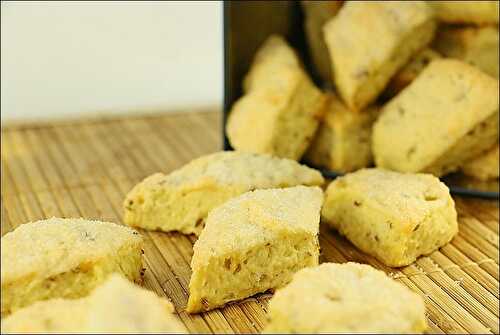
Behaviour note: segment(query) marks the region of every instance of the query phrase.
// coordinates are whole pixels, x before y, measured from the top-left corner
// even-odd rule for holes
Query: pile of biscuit
[[[370,105],[385,86],[384,82],[432,39],[435,24],[432,10],[424,2],[346,2],[325,27],[338,51],[350,57],[341,61],[343,74],[333,65],[339,97],[322,92],[312,84],[295,54],[281,37],[271,37],[259,51],[244,83],[246,95],[234,105],[227,130],[236,151],[216,152],[196,159],[170,174],[156,173],[137,184],[124,199],[123,226],[114,223],[56,218],[24,224],[1,238],[1,293],[2,333],[67,332],[187,332],[169,301],[138,285],[144,276],[142,232],[149,230],[195,234],[198,238],[193,247],[188,303],[185,309],[188,313],[204,312],[268,291],[275,292],[268,309],[267,333],[420,333],[426,330],[425,304],[422,297],[373,267],[356,263],[320,263],[319,229],[321,224],[336,230],[362,251],[389,267],[405,266],[447,244],[458,233],[457,212],[448,188],[434,174],[440,174],[455,168],[464,155],[492,145],[498,134],[498,98],[491,95],[493,89],[498,90],[498,80],[459,60],[441,60],[432,62],[405,88],[380,109]],[[321,172],[296,162],[307,149],[310,157],[321,156],[316,150],[332,156],[331,161],[356,170],[326,185]],[[370,149],[359,149],[371,136],[357,132],[369,128],[374,121],[373,151],[378,168],[362,168],[354,162],[360,156],[371,156]],[[360,20],[369,22],[379,39],[364,37]],[[360,40],[375,48],[358,55]],[[317,149],[307,148],[316,133]]]
[[[251,152],[266,153],[298,160],[302,159],[311,165],[345,173],[373,165],[400,172],[425,172],[440,176],[459,171],[480,180],[499,179],[498,118],[499,35],[498,31],[499,1],[385,1],[302,1],[305,17],[304,25],[314,72],[323,84],[321,89],[314,85],[296,53],[281,36],[271,35],[260,47],[243,82],[243,96],[235,102],[229,115],[226,131],[232,148]]]
[[[420,296],[371,266],[354,263],[341,264],[327,263],[319,264],[319,240],[320,222],[340,232],[358,248],[391,268],[404,266],[448,243],[458,233],[457,214],[447,186],[430,174],[400,173],[376,168],[362,169],[338,178],[327,186],[320,172],[290,159],[270,155],[237,151],[224,151],[203,156],[168,174],[157,173],[148,177],[134,187],[123,202],[125,227],[114,223],[55,218],[24,224],[1,238],[2,332],[186,332],[185,328],[173,313],[174,309],[171,303],[132,283],[141,283],[144,272],[142,260],[143,241],[138,231],[131,228],[198,235],[193,250],[188,302],[185,309],[189,314],[208,311],[262,292],[278,290],[269,303],[267,333],[362,332],[419,333],[426,329],[425,306]]]

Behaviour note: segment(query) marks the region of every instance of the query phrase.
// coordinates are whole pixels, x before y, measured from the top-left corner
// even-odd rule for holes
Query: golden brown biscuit
[[[428,3],[436,12],[438,19],[443,22],[456,24],[457,23],[489,24],[494,24],[499,22],[499,4],[498,0],[492,1],[444,1],[434,1],[428,1]]]
[[[320,90],[316,88],[301,66],[297,56],[282,37],[273,35],[266,40],[259,50],[244,83],[247,92],[232,107],[226,126],[226,133],[233,148],[240,151],[271,154],[280,157],[299,160],[309,145],[324,111],[325,97]]]
[[[258,190],[246,193],[227,202],[210,212],[206,226],[194,246],[193,257],[191,262],[192,274],[189,286],[190,295],[186,310],[191,313],[210,310],[221,306],[231,301],[239,300],[267,290],[278,288],[288,283],[295,272],[302,268],[318,264],[319,250],[318,236],[319,230],[320,211],[323,200],[323,191],[318,187],[297,186],[290,188],[280,189]]]
[[[142,281],[142,239],[137,231],[113,223],[76,219],[53,218],[45,220],[24,224],[1,238],[1,310],[3,315],[30,304],[36,301],[54,298],[78,298],[86,295],[110,275],[115,272],[121,273],[131,280]]]
[[[393,97],[412,82],[423,70],[432,60],[438,59],[443,57],[439,53],[429,48],[426,48],[413,57],[408,64],[403,67],[390,81],[385,91],[385,95],[389,97]]]
[[[433,12],[424,1],[413,1],[409,2],[399,1],[349,1],[343,5],[338,14],[329,21],[324,27],[325,40],[329,50],[335,84],[340,96],[350,109],[361,110],[372,103],[384,89],[393,75],[405,65],[412,56],[429,44],[434,35],[435,23]]]
[[[378,169],[363,169],[334,180],[327,188],[322,214],[322,220],[337,230],[361,250],[375,257],[388,266],[398,267],[410,264],[421,255],[427,255],[450,241],[458,233],[457,215],[453,200],[446,185],[430,174],[419,174],[401,173]]]
[[[326,168],[335,171],[344,173],[370,166],[372,162],[371,141],[372,126],[378,115],[379,108],[372,106],[361,112],[354,112],[347,108],[343,102],[333,93],[329,95],[329,102],[326,114],[305,156],[306,160],[314,165]]]
[[[465,163],[462,168],[462,172],[467,175],[484,181],[492,179],[499,178],[499,159],[499,145],[497,144],[486,152],[476,157]]]
[[[452,59],[435,60],[406,88],[382,108],[381,115],[375,123],[372,136],[372,145],[376,166],[403,172],[427,172],[439,176],[455,171],[468,160],[478,155],[497,143],[499,131],[498,119],[499,111],[498,80],[493,78],[467,63]]]
[[[433,47],[445,56],[462,60],[477,67],[486,73],[497,78],[499,77],[499,34],[498,27],[488,26],[483,27],[444,27],[440,28],[433,43]]]
[[[193,233],[199,235],[203,228],[206,217],[211,210],[232,198],[251,190],[286,187],[301,185],[322,185],[324,180],[319,172],[292,160],[279,158],[265,155],[231,151],[215,153],[200,157],[168,175],[157,173],[147,178],[132,189],[124,201],[124,222],[128,225],[150,230],[177,231],[187,234]]]
[[[422,298],[403,285],[390,278],[386,274],[367,265],[349,262],[345,264],[324,263],[316,267],[301,270],[295,274],[291,283],[276,292],[269,303],[268,323],[263,333],[299,333],[303,334],[328,333],[362,333],[366,334],[379,333],[390,333],[394,334],[411,333],[422,333],[426,328],[425,306]]]

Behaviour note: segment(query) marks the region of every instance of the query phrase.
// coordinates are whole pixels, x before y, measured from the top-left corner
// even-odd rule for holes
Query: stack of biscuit
[[[144,272],[142,259],[143,249],[143,239],[137,231],[114,223],[77,219],[52,218],[22,225],[13,231],[6,234],[1,238],[1,333],[101,333],[186,332],[185,328],[174,314],[174,308],[171,302],[135,285],[142,283]]]
[[[266,332],[340,332],[355,331],[421,333],[426,327],[424,300],[382,272],[361,264],[319,264],[319,220],[336,229],[361,250],[372,255],[388,266],[404,266],[448,243],[457,233],[457,215],[448,188],[434,176],[427,174],[407,174],[377,169],[364,169],[337,179],[323,192],[324,179],[319,172],[290,159],[241,151],[214,153],[201,157],[166,175],[159,173],[148,177],[132,189],[123,202],[125,225],[148,230],[176,231],[200,236],[193,246],[192,269],[186,313],[205,312],[265,292],[279,291],[272,301]],[[22,225],[2,238],[2,333],[35,332],[186,332],[170,302],[131,283],[141,283],[144,272],[142,265],[143,242],[139,232],[117,224],[79,219],[52,219]],[[315,298],[302,304],[297,302],[295,293],[298,286],[303,286],[306,295]],[[306,313],[309,308],[321,308],[311,317],[294,319],[293,313]],[[413,304],[393,305],[401,295]],[[394,310],[405,308],[405,314],[394,317]],[[377,322],[379,316],[392,322]],[[344,313],[332,319],[340,310]],[[288,304],[293,304],[292,314]]]
[[[302,69],[300,60],[289,57],[293,52],[284,39],[280,39],[283,49],[289,50],[288,54],[268,53],[269,46],[276,36],[270,37],[258,51],[244,83],[252,81],[252,91],[247,90],[231,111],[226,128],[229,140],[234,149],[275,155],[305,161],[312,165],[341,173],[345,173],[372,166],[403,172],[428,172],[440,177],[457,171],[479,180],[498,179],[498,115],[499,38],[498,27],[499,1],[331,1],[303,1],[304,27],[315,77],[321,80],[320,87],[326,102],[323,110],[317,102],[317,92],[309,94],[303,89],[300,94],[286,88],[293,83],[283,68],[285,64]],[[267,106],[273,103],[282,108],[279,113],[271,111]],[[268,92],[259,98],[254,94],[255,90]],[[319,125],[313,133],[311,125],[319,119]],[[260,79],[256,81],[254,73],[261,71]],[[253,104],[244,103],[251,98]],[[264,72],[263,63],[268,64]]]
[[[206,312],[263,292],[278,292],[271,302],[266,331],[275,333],[316,332],[373,332],[420,333],[426,329],[425,308],[421,297],[370,266],[358,264],[319,264],[319,221],[337,230],[361,250],[375,257],[387,266],[398,267],[409,265],[422,255],[427,255],[449,242],[458,233],[457,214],[447,186],[430,174],[401,173],[378,169],[362,169],[337,179],[323,193],[324,180],[319,172],[291,159],[242,151],[213,153],[196,159],[168,175],[158,174],[150,176],[134,187],[124,201],[124,224],[149,230],[176,231],[199,236],[193,247],[188,303],[185,310],[189,313]],[[346,106],[346,116],[339,116],[348,127],[362,129],[365,122],[350,117]],[[304,288],[299,294],[308,299],[299,303],[296,293],[299,286]],[[396,303],[402,296],[412,301],[410,305]],[[406,309],[404,315],[393,315],[400,308]],[[334,137],[332,141],[342,141],[342,137]],[[381,324],[379,318],[390,320]],[[303,313],[307,317],[295,318]],[[349,157],[347,148],[343,153]]]

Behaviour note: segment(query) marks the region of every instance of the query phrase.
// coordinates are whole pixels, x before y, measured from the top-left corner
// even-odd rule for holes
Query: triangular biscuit
[[[1,311],[3,316],[21,307],[29,305],[36,301],[54,298],[77,298],[87,295],[91,290],[104,281],[110,273],[118,272],[135,281],[141,281],[143,241],[138,232],[132,229],[112,223],[77,219],[50,218],[50,219],[24,224],[1,238]]]
[[[151,230],[174,231],[179,231],[186,234],[199,234],[203,228],[205,218],[210,210],[220,205],[229,199],[255,189],[279,188],[300,185],[314,186],[323,184],[324,180],[319,172],[292,160],[273,157],[268,155],[229,151],[225,151],[204,156],[194,160],[183,167],[167,175],[159,173],[152,175],[136,186],[127,196],[124,202],[125,213],[124,222],[129,225]]]
[[[298,160],[302,157],[305,151],[310,144],[325,110],[327,98],[314,84],[304,69],[298,56],[281,35],[271,35],[262,43],[257,52],[243,83],[244,94],[232,105],[226,123],[226,135],[232,147],[237,150],[248,152],[271,154],[280,157]]]
[[[245,298],[260,292],[278,288],[289,282],[293,274],[300,269],[318,264],[319,249],[318,238],[320,211],[323,200],[323,191],[318,187],[297,186],[292,188],[280,189],[258,190],[246,193],[225,203],[211,212],[208,216],[206,226],[195,245],[191,265],[193,273],[190,282],[190,295],[186,311],[192,313],[209,310],[223,305],[228,302]]]

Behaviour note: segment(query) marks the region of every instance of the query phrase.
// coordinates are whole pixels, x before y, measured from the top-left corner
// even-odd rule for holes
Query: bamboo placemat
[[[168,172],[203,154],[219,150],[221,143],[219,115],[215,112],[181,113],[126,118],[104,119],[25,125],[7,126],[2,129],[1,162],[1,231],[2,235],[23,223],[53,216],[68,217],[83,217],[116,222],[121,222],[123,198],[133,185],[152,173],[159,171]],[[430,333],[499,333],[499,202],[455,197],[459,218],[460,233],[452,242],[427,257],[422,257],[415,264],[399,269],[391,269],[359,251],[343,238],[322,226],[320,237],[321,261],[339,262],[354,261],[370,264],[386,272],[425,298]],[[182,320],[190,331],[209,333],[257,333],[264,327],[268,295],[261,295],[204,314],[190,315],[183,311],[187,301],[191,259],[194,237],[173,233],[143,232],[146,240],[145,255],[145,286],[172,300]]]

